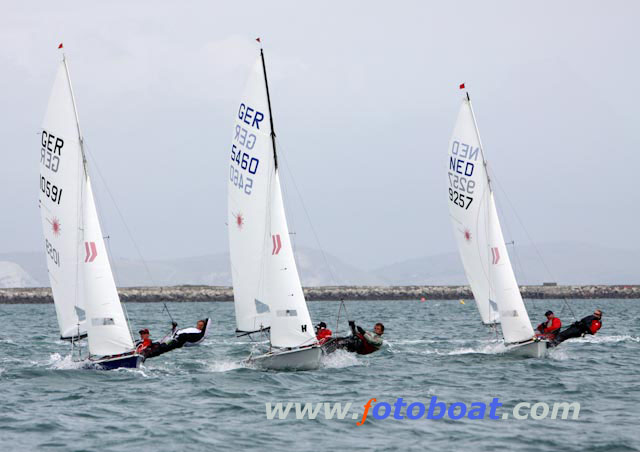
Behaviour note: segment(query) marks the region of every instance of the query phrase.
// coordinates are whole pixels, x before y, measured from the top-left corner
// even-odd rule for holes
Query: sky
[[[258,36],[264,45],[278,145],[288,221],[297,243],[323,250],[366,270],[411,258],[456,251],[447,205],[447,147],[463,94],[457,87],[463,81],[469,89],[493,180],[507,240],[545,242],[580,241],[606,247],[638,249],[640,141],[638,133],[640,64],[638,58],[640,4],[632,1],[482,1],[322,1],[165,2],[129,1],[4,1],[0,7],[0,131],[3,146],[0,170],[0,252],[36,251],[44,248],[38,204],[39,133],[61,52],[57,47],[62,41],[69,64],[101,219],[114,256],[158,259],[227,252],[226,209],[228,156],[235,110],[250,68],[259,54]]]

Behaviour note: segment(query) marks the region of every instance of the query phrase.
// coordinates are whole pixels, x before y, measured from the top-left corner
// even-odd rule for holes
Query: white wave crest
[[[552,348],[548,350],[548,358],[558,361],[565,361],[570,359],[570,357],[566,349],[560,348]]]
[[[327,355],[323,355],[321,359],[321,363],[324,368],[333,368],[337,369],[342,368],[365,365],[364,361],[358,359],[355,353],[351,353],[344,350],[339,349],[332,353]]]
[[[217,361],[207,364],[207,370],[217,373],[226,372],[245,367],[248,367],[244,361],[236,361],[224,360],[222,361]]]
[[[610,336],[592,335],[588,335],[576,340],[579,341],[593,343],[606,343],[629,342],[633,342],[640,343],[640,337],[628,335],[614,335]]]
[[[87,364],[83,361],[74,361],[71,355],[67,355],[63,356],[58,353],[54,353],[50,355],[49,363],[46,363],[54,369],[59,370],[66,370],[81,369]]]

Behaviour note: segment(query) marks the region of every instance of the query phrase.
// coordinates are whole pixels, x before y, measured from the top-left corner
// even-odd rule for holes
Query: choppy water
[[[605,310],[604,325],[598,336],[566,342],[543,360],[514,358],[502,353],[503,346],[479,322],[473,301],[463,305],[455,301],[376,301],[347,303],[350,316],[368,327],[378,320],[385,322],[387,344],[382,351],[364,358],[340,352],[324,362],[322,369],[309,372],[264,372],[245,367],[241,362],[251,349],[244,340],[235,338],[232,303],[182,303],[169,305],[173,314],[183,327],[201,317],[212,316],[215,326],[204,346],[178,350],[146,362],[140,370],[97,371],[80,369],[69,357],[69,344],[59,341],[53,305],[0,305],[0,436],[0,450],[90,450],[121,451],[142,448],[150,451],[252,449],[271,450],[318,449],[443,450],[575,450],[614,451],[639,450],[640,384],[638,380],[640,338],[637,300],[591,300],[570,302],[579,317],[590,314],[596,306]],[[489,402],[496,396],[508,408],[521,401],[581,402],[580,420],[393,420],[375,420],[370,415],[364,426],[357,427],[354,420],[294,420],[266,420],[265,402],[310,401],[353,402],[355,412],[370,398],[393,403],[397,397],[427,403],[433,395],[446,402]],[[161,337],[170,323],[159,304],[129,304],[128,308],[133,328],[150,327],[153,339]],[[546,308],[554,309],[567,324],[572,318],[559,300],[527,302],[531,319],[540,320]],[[311,302],[310,307],[313,321],[326,320],[334,329],[338,303]]]

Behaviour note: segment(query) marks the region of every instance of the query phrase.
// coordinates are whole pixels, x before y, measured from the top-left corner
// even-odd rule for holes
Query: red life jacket
[[[555,317],[552,319],[552,323],[551,326],[545,326],[548,325],[548,322],[545,324],[544,333],[550,333],[555,331],[561,328],[562,324],[560,319]]]
[[[357,351],[358,354],[365,355],[372,353],[378,350],[379,348],[368,342],[362,334],[358,333],[357,336],[360,340],[362,344],[362,348],[361,346]]]
[[[328,341],[331,337],[332,335],[332,331],[326,328],[323,328],[318,332],[316,337],[317,339],[319,344],[321,345]]]
[[[152,344],[152,341],[148,338],[144,340],[143,341],[141,344],[140,343],[136,349],[136,353],[140,353],[143,350],[148,347]]]
[[[601,327],[601,325],[602,325],[600,321],[596,319],[594,319],[589,327],[589,332],[590,330],[591,334],[595,334]]]

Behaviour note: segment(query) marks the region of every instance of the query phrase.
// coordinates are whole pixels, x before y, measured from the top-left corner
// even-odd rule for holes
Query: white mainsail
[[[271,249],[267,241],[268,210],[270,197],[270,180],[275,172],[268,114],[268,105],[261,62],[257,61],[252,71],[237,111],[234,126],[230,157],[228,192],[228,224],[230,255],[237,327],[238,332],[253,332],[270,326],[269,306],[266,302],[264,263],[266,252]]]
[[[40,184],[39,203],[46,250],[48,271],[61,337],[65,339],[86,334],[86,328],[84,318],[84,295],[80,275],[80,258],[83,254],[80,235],[81,209],[80,181],[83,173],[83,161],[79,131],[77,125],[74,104],[66,67],[64,61],[59,65],[43,123],[40,154]]]
[[[40,206],[47,250],[50,281],[62,336],[76,335],[80,323],[82,335],[86,331],[88,338],[90,355],[103,356],[120,354],[133,350],[133,341],[119,299],[100,226],[83,150],[81,133],[66,60],[62,60],[59,68],[44,123],[42,137]],[[86,321],[79,323],[78,314],[84,311]]]
[[[266,88],[265,71],[260,57],[253,68],[236,114],[230,157],[228,192],[228,230],[237,328],[238,332],[250,332],[270,327],[271,342],[274,347],[295,347],[312,344],[315,340],[311,321],[302,290],[291,246],[282,197],[275,152],[271,135],[271,118]]]
[[[458,248],[467,279],[470,285],[483,323],[494,324],[500,321],[498,310],[490,281],[490,273],[491,257],[488,244],[489,238],[487,208],[491,192],[485,167],[479,137],[476,132],[470,105],[466,99],[460,109],[454,131],[449,144],[449,158],[447,176],[447,182],[449,202],[449,211]]]
[[[479,134],[468,95],[463,102],[449,147],[449,166],[448,173],[449,207],[455,234],[466,274],[473,291],[483,322],[490,323],[499,319],[502,325],[503,336],[507,344],[525,341],[534,338],[534,333],[515,278],[506,247],[498,217],[493,192],[490,185]]]

